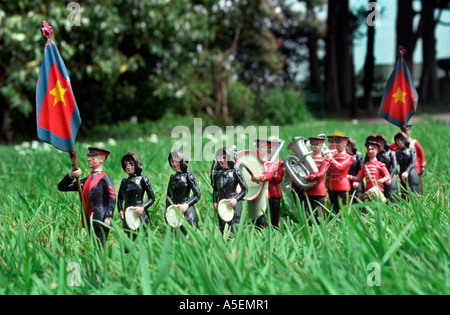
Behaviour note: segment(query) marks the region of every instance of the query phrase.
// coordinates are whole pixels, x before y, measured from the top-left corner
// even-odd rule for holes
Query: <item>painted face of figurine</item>
[[[380,144],[380,150],[378,151],[384,151],[384,141],[382,139],[376,138],[374,141]]]
[[[219,155],[218,159],[219,160],[217,160],[221,167],[224,169],[228,168],[228,164],[225,153],[224,155],[220,157]]]
[[[351,145],[349,141],[346,146],[346,153],[352,155],[353,153],[352,145]]]
[[[397,146],[398,144],[398,147],[402,149],[403,148],[406,146],[405,141],[403,138],[404,137],[398,137],[395,139]]]
[[[95,154],[97,155],[92,155],[88,157],[88,167],[95,171],[96,170],[102,167],[105,161],[105,156],[100,154]]]
[[[258,153],[262,159],[267,159],[269,157],[270,151],[270,146],[265,143],[260,143],[257,149]]]
[[[323,144],[322,142],[311,142],[311,149],[313,153],[313,155],[317,155],[321,154],[321,151]]]
[[[370,145],[369,145],[367,149],[367,153],[369,157],[369,158],[373,159],[371,158],[376,158],[376,156],[378,152],[378,148],[374,146]]]
[[[135,166],[134,161],[130,159],[131,160],[127,160],[124,162],[125,166],[125,170],[127,174],[131,175],[135,173]]]
[[[172,169],[177,172],[181,172],[181,170],[180,161],[175,160],[171,158],[170,163]]]
[[[336,149],[336,140],[334,139],[330,139],[329,142],[329,149],[332,150]]]
[[[336,143],[336,150],[339,152],[345,152],[347,146],[347,142],[349,141],[346,140],[342,140]]]

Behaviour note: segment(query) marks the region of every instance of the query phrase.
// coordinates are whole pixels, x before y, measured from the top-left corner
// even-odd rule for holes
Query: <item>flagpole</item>
[[[78,189],[79,196],[81,203],[82,208],[80,209],[85,210],[84,205],[84,201],[82,193],[81,184],[79,177],[76,177],[77,191]],[[72,162],[72,170],[74,171],[78,169],[78,166],[76,154],[73,150],[73,152],[69,152],[70,157]],[[86,211],[82,211],[84,212]],[[82,214],[83,216],[83,213]]]

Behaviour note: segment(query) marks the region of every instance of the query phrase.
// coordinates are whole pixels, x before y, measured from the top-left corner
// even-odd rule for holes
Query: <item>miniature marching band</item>
[[[384,135],[369,135],[366,139],[365,145],[367,152],[364,162],[353,139],[347,136],[339,135],[325,136],[324,134],[306,139],[302,137],[295,138],[288,148],[296,154],[281,161],[278,156],[284,141],[259,139],[255,142],[256,152],[252,151],[263,166],[261,170],[251,170],[246,166],[242,169],[238,166],[236,148],[222,148],[217,151],[210,173],[213,207],[217,213],[220,232],[224,233],[227,226],[232,233],[236,232],[235,225],[240,223],[243,207],[242,200],[249,202],[258,199],[245,199],[249,188],[248,184],[266,184],[267,193],[262,192],[256,197],[269,201],[261,203],[262,211],[253,221],[256,227],[265,228],[269,217],[273,227],[279,228],[282,190],[294,190],[298,193],[308,220],[312,217],[324,219],[327,200],[330,205],[330,210],[337,213],[342,205],[347,205],[350,199],[359,202],[370,200],[395,203],[401,195],[404,199],[408,198],[407,190],[423,195],[422,181],[421,176],[425,168],[425,156],[419,142],[410,137],[411,125],[407,125],[395,135],[394,142],[391,146]],[[88,147],[88,166],[92,171],[87,178],[80,179],[82,172],[78,167],[69,173],[57,184],[60,191],[79,191],[82,197],[83,213],[82,218],[83,228],[87,225],[90,233],[91,227],[100,245],[106,243],[116,203],[116,194],[112,179],[103,172],[103,165],[111,152],[102,148]],[[142,173],[142,163],[137,154],[128,151],[121,159],[122,168],[128,177],[122,179],[117,197],[117,206],[124,230],[135,239],[141,226],[146,232],[151,226],[149,210],[156,200],[148,177]],[[173,229],[179,228],[185,236],[188,232],[180,220],[179,214],[193,229],[198,229],[199,221],[195,205],[201,198],[200,188],[192,172],[188,171],[188,159],[181,150],[175,150],[169,153],[168,160],[170,167],[175,173],[171,175],[167,186],[165,219]],[[250,179],[243,176],[242,172],[249,172]],[[311,152],[304,146],[308,140]],[[329,149],[325,144],[327,137]]]

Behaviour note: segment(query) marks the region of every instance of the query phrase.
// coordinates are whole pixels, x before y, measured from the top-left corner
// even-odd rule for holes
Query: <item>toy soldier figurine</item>
[[[337,151],[330,159],[330,167],[328,171],[328,175],[330,178],[329,184],[330,186],[330,200],[335,212],[336,211],[339,212],[339,199],[343,204],[347,204],[348,197],[348,193],[350,189],[350,183],[347,177],[348,172],[351,166],[354,161],[354,157],[346,153],[346,148],[349,137],[345,136],[335,135],[335,141],[336,145],[335,147]]]
[[[88,160],[88,166],[92,171],[88,177],[81,179],[82,187],[82,193],[85,213],[88,229],[92,223],[95,235],[101,244],[105,245],[110,230],[104,227],[100,221],[110,227],[116,201],[116,196],[113,182],[109,176],[102,172],[103,165],[110,152],[101,148],[89,147]],[[81,168],[71,172],[64,177],[58,185],[59,191],[77,191],[77,185],[72,181],[76,178],[81,177]],[[85,225],[84,218],[83,220],[83,228]]]
[[[279,160],[271,161],[275,153],[276,154],[281,143],[280,141],[263,140],[257,139],[256,144],[257,152],[263,162],[266,171],[262,174],[256,174],[252,176],[252,181],[257,182],[268,182],[268,194],[270,217],[272,226],[279,227],[280,207],[282,192],[280,186],[281,181],[283,180],[284,172],[284,163]],[[261,218],[264,219],[264,214]]]
[[[416,152],[416,158],[415,169],[418,174],[420,179],[421,190],[423,193],[423,188],[422,175],[425,169],[426,165],[426,161],[424,152],[421,145],[418,140],[414,139],[412,139],[411,134],[412,125],[406,125],[402,127],[402,131],[404,131],[407,135],[409,139],[410,143],[410,147],[414,148]]]
[[[118,204],[119,216],[124,222],[124,228],[131,228],[126,225],[124,211],[130,207],[135,207],[134,211],[139,218],[141,224],[145,230],[151,226],[150,217],[147,209],[155,202],[155,196],[151,186],[150,181],[146,175],[141,174],[143,169],[141,161],[137,155],[133,152],[129,152],[123,156],[121,161],[122,169],[128,174],[128,178],[122,179],[118,194]],[[148,199],[144,202],[143,200],[146,193]],[[130,235],[129,231],[125,230],[127,234]],[[136,235],[132,237],[135,239]]]
[[[396,202],[399,197],[398,187],[398,183],[396,177],[398,173],[398,167],[396,158],[394,152],[389,149],[390,145],[389,145],[385,136],[381,134],[375,137],[375,141],[379,143],[380,147],[379,151],[377,155],[377,160],[385,164],[390,174],[391,180],[390,184],[384,186],[384,194],[388,200],[392,202]]]
[[[217,211],[219,202],[224,199],[229,199],[229,204],[234,210],[234,214],[232,220],[228,222],[232,234],[236,232],[234,225],[240,222],[242,211],[242,205],[241,201],[247,192],[248,188],[244,178],[239,169],[234,167],[235,161],[233,152],[227,148],[222,148],[217,151],[215,156],[222,169],[218,171],[214,179],[213,194],[213,201],[215,210]],[[219,217],[219,226],[222,233],[223,233],[227,223]],[[236,191],[239,184],[241,190],[238,194]]]
[[[327,138],[329,145],[329,151],[336,150],[336,141],[337,141],[334,135],[330,136],[327,136]],[[330,174],[331,172],[329,168],[328,170],[325,179],[325,186],[328,192],[328,195],[330,198],[331,194],[330,188],[331,186],[330,181],[331,179]]]
[[[318,172],[307,175],[304,176],[305,180],[312,182],[316,181],[316,184],[312,187],[305,190],[305,194],[308,199],[311,206],[311,210],[306,206],[308,218],[314,214],[315,217],[324,216],[323,210],[323,206],[325,202],[325,198],[327,193],[325,186],[324,178],[329,168],[330,164],[330,160],[322,155],[322,150],[325,139],[324,137],[311,137],[307,140],[309,140],[312,152],[313,152],[313,160],[317,166]]]
[[[171,175],[167,189],[166,208],[173,204],[174,204],[183,215],[187,222],[193,227],[198,228],[198,217],[194,206],[200,199],[201,195],[199,187],[193,174],[188,169],[188,161],[183,152],[179,150],[174,150],[169,154],[168,159],[170,166],[177,173]],[[186,229],[180,225],[180,229],[185,236],[187,233]]]
[[[356,144],[352,138],[349,138],[346,149],[347,154],[352,155],[355,159],[350,168],[348,174],[354,176],[356,176],[362,168],[364,163],[361,153],[357,153],[357,148]],[[361,198],[365,191],[365,187],[363,181],[359,182],[358,188],[353,188],[353,182],[354,181],[350,180],[351,189],[350,190],[350,195],[355,194],[355,201],[358,202],[362,199]]]
[[[362,197],[362,200],[370,199],[375,195],[382,199],[384,203],[386,199],[383,194],[384,188],[384,184],[390,185],[391,178],[389,173],[384,163],[377,160],[377,154],[380,148],[380,143],[373,141],[369,141],[365,143],[369,160],[369,161],[365,163],[360,171],[356,176],[348,175],[349,179],[354,181],[353,186],[355,188],[357,187],[359,182],[361,182],[365,177],[366,183],[366,189],[365,193]]]
[[[402,186],[405,190],[409,186],[412,191],[417,193],[422,194],[420,178],[415,169],[416,152],[415,152],[414,148],[410,148],[409,138],[406,133],[401,131],[396,134],[394,138],[395,142],[398,147],[396,151],[396,158],[400,168],[399,179]],[[404,191],[402,191],[402,197],[406,199],[406,195]]]

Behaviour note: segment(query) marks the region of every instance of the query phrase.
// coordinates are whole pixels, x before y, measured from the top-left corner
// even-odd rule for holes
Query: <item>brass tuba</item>
[[[315,185],[317,182],[310,182],[302,178],[306,175],[309,175],[318,171],[317,167],[314,161],[311,156],[312,152],[308,151],[305,144],[305,137],[295,137],[292,141],[287,148],[296,154],[291,154],[286,157],[284,161],[286,174],[282,181],[281,186],[284,190],[288,190],[292,188],[292,182],[295,182],[296,185],[302,189],[307,189]]]

